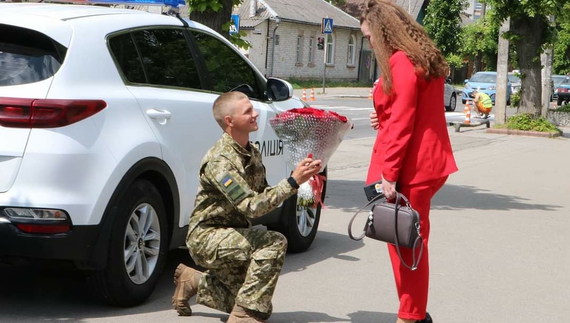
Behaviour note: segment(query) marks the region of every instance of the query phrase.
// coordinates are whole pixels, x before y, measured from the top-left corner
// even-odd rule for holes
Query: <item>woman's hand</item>
[[[376,112],[371,112],[370,114],[370,118],[371,126],[374,130],[378,130],[379,128],[379,124],[378,117]]]
[[[396,196],[396,182],[392,182],[388,181],[382,177],[382,186],[383,194],[384,194],[386,198],[390,200],[395,198]]]

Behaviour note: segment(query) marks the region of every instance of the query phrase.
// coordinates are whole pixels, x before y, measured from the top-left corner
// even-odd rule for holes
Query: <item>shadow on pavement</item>
[[[366,311],[360,311],[348,314],[347,316],[350,317],[350,322],[367,323],[394,323],[397,319],[397,314],[391,313],[376,312]]]
[[[355,212],[367,202],[367,200],[363,188],[365,183],[363,178],[363,181],[343,180],[338,180],[332,179],[327,182],[327,191],[324,205],[331,208],[336,208],[348,212]]]
[[[272,323],[276,323],[280,322],[285,323],[308,323],[331,322],[358,322],[356,321],[352,321],[347,319],[334,317],[324,313],[314,312],[299,311],[293,312],[281,313],[277,312],[273,314],[269,320]]]
[[[432,201],[432,209],[437,210],[452,210],[469,209],[492,210],[535,210],[554,211],[563,207],[559,205],[538,204],[527,199],[510,195],[498,194],[494,192],[467,185],[461,185],[445,184],[443,188],[438,192]]]

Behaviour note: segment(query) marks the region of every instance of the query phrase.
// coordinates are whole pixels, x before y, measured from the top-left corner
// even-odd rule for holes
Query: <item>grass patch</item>
[[[559,133],[560,131],[556,126],[549,122],[546,118],[542,117],[536,118],[531,114],[520,114],[509,117],[504,125],[495,125],[494,128],[505,129],[517,130],[530,131],[543,132],[554,133]]]
[[[322,79],[318,80],[303,80],[292,78],[286,80],[292,85],[294,89],[313,88],[322,88],[323,84]],[[346,81],[326,81],[325,85],[327,89],[328,88],[339,87],[364,87],[371,88],[372,86],[369,82]]]
[[[570,104],[565,104],[565,105],[558,107],[555,109],[553,109],[553,111],[560,112],[570,112]]]

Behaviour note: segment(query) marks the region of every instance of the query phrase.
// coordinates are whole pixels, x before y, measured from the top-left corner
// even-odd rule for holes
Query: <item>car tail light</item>
[[[569,89],[565,88],[558,88],[557,91],[559,93],[565,93],[569,91]]]
[[[50,128],[66,126],[74,123],[96,114],[107,106],[105,101],[99,100],[75,100],[41,99],[1,98],[0,99],[0,125],[6,127],[29,128]]]
[[[16,207],[8,207],[3,210],[3,215],[20,230],[26,233],[38,233],[47,234],[64,233],[71,230],[71,222],[66,212],[61,210],[53,209],[40,209]]]

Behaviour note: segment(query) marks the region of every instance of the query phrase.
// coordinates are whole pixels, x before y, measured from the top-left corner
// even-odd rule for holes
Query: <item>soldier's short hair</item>
[[[225,116],[230,116],[233,112],[233,108],[235,108],[235,102],[239,100],[244,98],[248,98],[244,93],[240,92],[226,92],[221,95],[214,101],[213,108],[213,114],[216,121],[222,129],[226,129],[225,119],[224,121]]]

